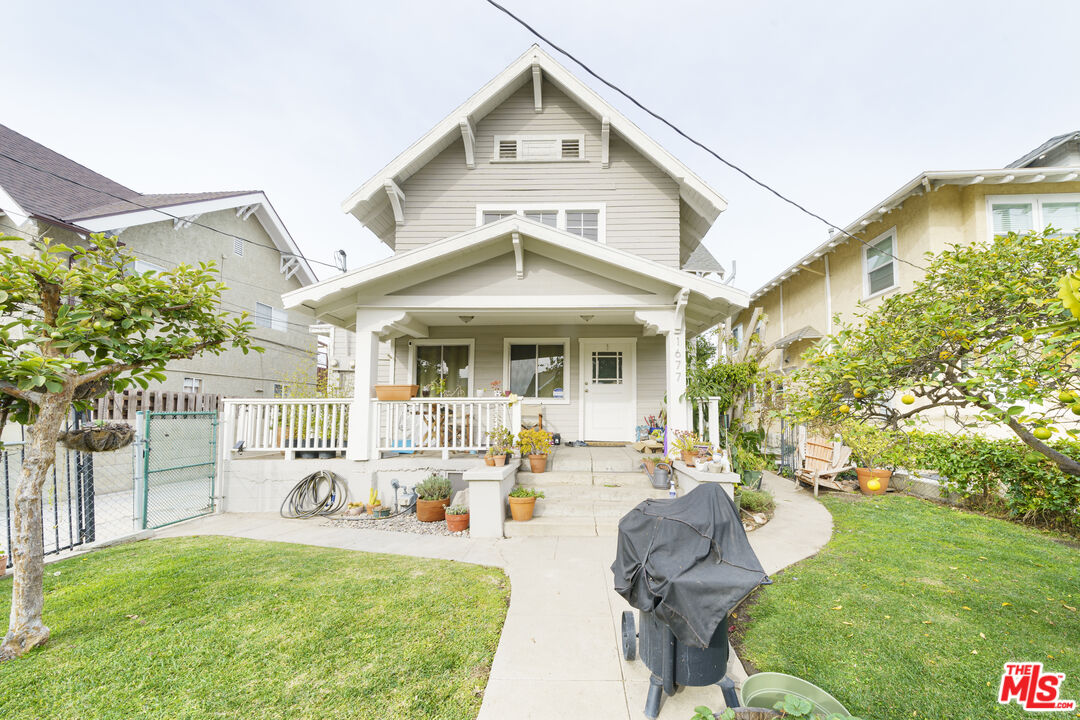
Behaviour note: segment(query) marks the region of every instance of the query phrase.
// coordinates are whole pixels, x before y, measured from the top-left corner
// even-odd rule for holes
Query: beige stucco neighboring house
[[[720,282],[721,267],[703,247],[702,238],[727,204],[719,194],[539,47],[534,46],[348,197],[342,205],[395,252],[392,257],[284,295],[285,309],[312,313],[318,322],[355,333],[355,391],[349,419],[348,457],[358,460],[374,459],[381,451],[417,447],[483,448],[487,405],[508,390],[521,397],[522,415],[569,440],[632,441],[645,416],[666,410],[671,427],[689,427],[685,392],[684,343],[748,304],[746,294]],[[434,394],[445,385],[443,402],[377,402],[373,385],[381,382],[416,385]]]
[[[0,124],[0,232],[26,240],[46,236],[70,244],[84,243],[92,232],[113,235],[138,258],[132,271],[161,270],[183,263],[216,262],[220,278],[228,288],[222,296],[222,310],[238,314],[246,311],[256,325],[253,336],[266,353],[244,355],[238,351],[171,363],[166,370],[167,380],[151,389],[230,396],[273,398],[286,382],[314,382],[316,337],[308,332],[312,314],[303,307],[285,311],[280,296],[316,281],[315,275],[264,193],[256,190],[175,194],[141,194],[105,177]]]
[[[801,354],[835,329],[834,316],[850,320],[861,303],[872,308],[888,295],[910,289],[923,274],[924,254],[941,252],[951,245],[987,240],[1000,233],[1041,229],[1049,225],[1066,232],[1080,231],[1080,131],[1054,137],[1012,163],[996,169],[924,172],[881,201],[844,229],[856,240],[835,231],[828,240],[783,269],[751,295],[751,305],[730,318],[731,333],[741,344],[757,329],[748,327],[757,307],[762,310],[761,341],[769,351],[765,361],[777,370],[790,371],[802,365]]]

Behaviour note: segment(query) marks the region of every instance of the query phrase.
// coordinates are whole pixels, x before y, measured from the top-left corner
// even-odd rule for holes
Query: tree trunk
[[[60,393],[46,394],[41,403],[36,420],[30,427],[21,475],[15,487],[13,507],[14,533],[10,550],[14,564],[11,608],[8,631],[0,647],[0,661],[15,658],[48,640],[50,631],[43,623],[43,566],[44,560],[41,498],[48,471],[55,463],[56,441],[70,407],[73,390],[66,388]]]
[[[1074,476],[1080,476],[1080,462],[1048,446],[1039,440],[1026,428],[1010,416],[1008,423],[1011,430],[1027,445],[1035,451],[1045,456],[1057,465],[1063,473]]]

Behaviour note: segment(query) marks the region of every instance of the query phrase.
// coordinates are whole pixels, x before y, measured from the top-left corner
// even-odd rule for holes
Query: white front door
[[[581,340],[582,413],[583,421],[582,440],[633,442],[636,423],[636,393],[635,344],[632,340]]]

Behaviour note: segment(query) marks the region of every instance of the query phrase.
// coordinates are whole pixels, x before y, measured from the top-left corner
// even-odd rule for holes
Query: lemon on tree
[[[1040,440],[1047,440],[1051,438],[1053,432],[1049,428],[1040,426],[1036,428],[1032,432],[1034,437]]]
[[[912,405],[915,401],[915,397],[910,393],[905,393],[901,398],[901,402],[906,405]]]

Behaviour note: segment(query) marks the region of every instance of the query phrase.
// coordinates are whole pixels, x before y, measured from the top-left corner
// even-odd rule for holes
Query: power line
[[[734,163],[726,159],[710,147],[692,137],[663,116],[647,107],[626,91],[600,75],[568,51],[559,46],[535,29],[527,22],[494,0],[484,0],[489,4],[505,14],[525,28],[532,34],[575,63],[597,80],[621,95],[641,110],[670,128],[681,137],[708,153],[755,184],[806,214],[847,237],[857,241],[881,254],[890,256],[898,261],[925,272],[926,268],[888,252],[883,251],[850,233],[777,190]]]
[[[136,206],[143,209],[159,213],[173,220],[178,220],[210,230],[234,239],[240,240],[251,245],[272,250],[280,254],[299,258],[302,262],[313,263],[340,270],[338,266],[331,263],[309,259],[301,253],[297,256],[283,251],[276,247],[260,243],[250,239],[180,216],[169,213],[161,209],[141,204],[133,200],[89,185],[13,157],[0,151],[0,156],[18,164],[49,175],[83,188]]]

